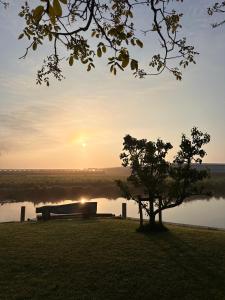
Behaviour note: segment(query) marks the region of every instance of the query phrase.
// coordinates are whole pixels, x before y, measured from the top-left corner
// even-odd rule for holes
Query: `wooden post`
[[[21,206],[20,220],[20,222],[24,222],[25,220],[25,206]]]
[[[45,222],[46,221],[50,219],[50,213],[48,209],[49,208],[45,209],[42,211],[42,218]]]
[[[126,203],[122,203],[122,218],[125,219],[126,219],[127,215],[127,204]]]

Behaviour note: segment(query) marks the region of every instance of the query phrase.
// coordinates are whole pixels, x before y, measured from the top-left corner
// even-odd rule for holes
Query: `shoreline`
[[[204,225],[198,225],[182,223],[172,222],[164,221],[166,222],[162,222],[166,225],[170,225],[173,226],[189,228],[195,229],[199,229],[213,231],[225,231],[225,228],[219,227],[215,227]],[[0,222],[0,226],[2,224],[14,224],[23,223],[27,224],[32,223],[38,223],[38,220],[31,220],[29,221],[22,222],[18,221],[12,221]],[[125,220],[131,220],[137,222],[139,222],[139,218],[129,217],[128,216]],[[113,219],[119,219],[123,220],[122,218],[120,218],[117,216],[110,218]],[[69,221],[74,220],[72,219],[66,219]],[[104,219],[104,217],[100,218],[103,219]]]

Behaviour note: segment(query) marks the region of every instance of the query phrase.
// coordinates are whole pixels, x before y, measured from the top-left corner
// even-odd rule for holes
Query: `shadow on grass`
[[[217,299],[219,294],[224,300],[224,282],[218,271],[221,267],[218,262],[216,266],[217,258],[223,253],[213,247],[207,251],[204,244],[201,244],[201,240],[196,235],[196,241],[189,239],[187,232],[185,236],[167,228],[167,230],[159,231],[144,232],[147,239],[154,243],[156,247],[165,253],[166,258],[169,263],[168,267],[171,266],[177,266],[177,273],[180,269],[180,277],[184,276],[191,286],[207,287],[207,291],[208,299]],[[193,229],[189,234],[193,234]],[[209,242],[213,244],[213,241]],[[214,294],[217,293],[217,296]]]
[[[136,230],[137,232],[142,233],[148,235],[157,234],[155,235],[163,233],[168,231],[168,228],[162,224],[161,224],[157,222],[156,222],[153,227],[151,224],[147,223],[142,226],[139,226]]]

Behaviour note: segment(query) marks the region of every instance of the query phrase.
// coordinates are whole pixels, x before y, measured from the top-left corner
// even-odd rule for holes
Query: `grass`
[[[189,299],[193,300],[210,299],[225,300],[225,251],[225,232],[219,231],[211,231],[172,226],[168,232],[148,235],[137,233],[135,230],[138,224],[134,221],[112,220],[66,220],[62,221],[53,221],[44,223],[0,224],[0,300],[52,299],[56,300],[61,299]]]

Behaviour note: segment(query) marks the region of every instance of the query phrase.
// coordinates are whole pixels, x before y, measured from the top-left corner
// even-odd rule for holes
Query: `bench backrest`
[[[58,205],[53,205],[38,207],[36,209],[36,213],[44,213],[51,214],[49,213],[58,214],[80,214],[95,215],[97,212],[97,202],[86,202],[84,203],[78,202],[77,203]]]

